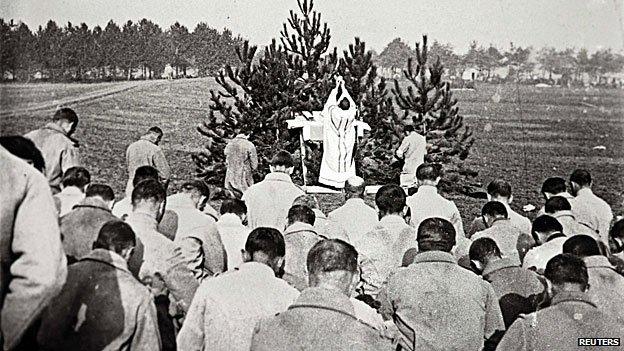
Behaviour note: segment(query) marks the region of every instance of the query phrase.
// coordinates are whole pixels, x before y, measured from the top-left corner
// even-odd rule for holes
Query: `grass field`
[[[572,90],[561,88],[542,88],[508,85],[479,85],[476,91],[456,91],[461,112],[465,116],[465,123],[473,128],[477,140],[468,161],[471,167],[480,172],[476,180],[484,184],[496,177],[504,177],[513,184],[516,199],[512,207],[517,209],[529,203],[539,206],[542,202],[539,191],[542,181],[548,176],[568,176],[574,168],[583,167],[590,169],[595,179],[595,192],[609,202],[617,214],[622,212],[622,195],[624,191],[624,92],[616,90]],[[187,179],[193,177],[194,165],[189,154],[203,145],[203,139],[194,129],[208,113],[209,89],[217,87],[213,79],[193,79],[172,81],[138,82],[136,87],[130,90],[77,104],[73,106],[82,118],[75,138],[80,140],[84,160],[95,181],[111,184],[120,196],[127,178],[125,163],[125,148],[150,126],[159,125],[166,131],[162,145],[178,179]],[[0,108],[2,112],[17,110],[16,115],[0,118],[0,131],[2,135],[21,134],[45,124],[52,110],[18,112],[31,106],[50,102],[57,103],[86,94],[96,94],[122,83],[102,83],[98,84],[25,84],[0,86]],[[455,198],[466,223],[479,211],[483,201],[459,196]],[[337,196],[323,196],[324,210],[331,210],[339,204]],[[594,150],[599,145],[605,146],[606,150]]]

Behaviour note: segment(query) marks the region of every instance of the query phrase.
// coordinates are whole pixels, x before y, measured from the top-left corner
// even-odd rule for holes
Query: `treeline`
[[[479,45],[476,41],[472,42],[468,51],[464,55],[455,53],[451,45],[434,41],[429,50],[432,57],[439,56],[445,67],[450,70],[450,74],[461,76],[462,72],[471,69],[477,69],[479,73],[479,78],[483,80],[502,79],[500,78],[527,80],[532,79],[539,79],[563,81],[577,81],[588,78],[593,83],[607,83],[608,75],[612,73],[621,73],[624,68],[624,56],[609,49],[601,49],[591,54],[584,48],[578,49],[570,48],[563,50],[558,50],[553,47],[536,48],[515,46],[512,42],[507,49],[500,49],[492,45],[486,46]],[[415,56],[414,49],[397,37],[377,56],[376,61],[382,67],[393,69],[403,69],[408,58]],[[500,76],[499,68],[508,68],[504,78]]]
[[[48,79],[54,81],[63,81],[141,79],[159,78],[165,73],[172,76],[187,76],[187,69],[192,67],[196,75],[203,76],[216,74],[225,64],[234,65],[238,62],[234,48],[243,42],[240,36],[234,36],[230,30],[219,31],[203,23],[199,23],[192,32],[177,22],[165,29],[147,19],[142,19],[138,22],[128,21],[121,26],[111,20],[104,28],[97,26],[91,28],[86,24],[74,25],[68,22],[63,28],[51,20],[34,32],[24,23],[14,24],[13,20],[7,21],[0,18],[0,71],[2,79],[12,79],[26,81],[32,79]],[[168,65],[172,67],[165,72]]]

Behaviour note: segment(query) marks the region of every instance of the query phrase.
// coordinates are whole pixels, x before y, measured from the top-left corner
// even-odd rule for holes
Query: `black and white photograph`
[[[519,351],[624,350],[624,0],[0,0],[0,345],[3,351],[129,351],[133,350],[176,351]]]

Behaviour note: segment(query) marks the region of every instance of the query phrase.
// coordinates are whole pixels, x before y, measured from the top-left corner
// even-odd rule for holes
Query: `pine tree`
[[[58,75],[64,71],[64,53],[62,50],[63,33],[61,28],[53,21],[49,20],[43,29],[40,25],[37,36],[37,58],[40,64],[41,68],[49,73],[51,79],[54,80]]]
[[[222,66],[222,62],[217,58],[218,42],[220,38],[220,33],[215,29],[210,27],[205,23],[201,21],[195,28],[191,35],[193,44],[191,50],[195,59],[200,75],[206,76],[216,74]],[[233,49],[232,51],[231,55],[235,54]]]
[[[387,45],[379,55],[379,62],[381,66],[392,69],[405,69],[406,60],[410,57],[412,51],[410,47],[399,38],[395,38],[394,40]]]
[[[11,24],[6,22],[1,18],[0,19],[0,80],[4,80],[4,75],[7,70],[14,74],[15,70],[15,64],[17,60],[15,60],[15,55],[17,44],[15,37],[12,32]]]
[[[117,79],[117,70],[124,64],[124,49],[123,34],[120,27],[111,19],[107,24],[102,34],[100,45],[102,49],[104,66],[108,68],[104,70],[103,75],[107,77],[111,75],[113,79]]]
[[[440,163],[444,165],[446,173],[441,185],[443,190],[452,191],[467,192],[466,176],[476,176],[476,173],[465,168],[463,162],[469,154],[470,149],[474,142],[471,131],[468,127],[464,127],[463,118],[459,113],[459,108],[450,88],[450,83],[443,80],[444,68],[438,57],[433,63],[429,63],[427,37],[423,36],[422,48],[417,42],[415,52],[415,66],[412,58],[408,59],[407,66],[404,75],[408,82],[406,92],[399,81],[395,79],[393,91],[396,103],[403,112],[404,119],[411,118],[415,128],[426,136],[427,142],[430,146],[427,153],[426,161]]]
[[[211,112],[206,120],[197,130],[208,138],[206,150],[192,156],[198,168],[198,173],[212,183],[222,183],[225,171],[223,150],[228,140],[240,132],[248,133],[257,148],[259,156],[259,174],[265,173],[268,168],[268,160],[277,149],[285,149],[294,153],[299,149],[298,132],[287,130],[285,120],[292,118],[292,112],[320,110],[324,100],[331,88],[330,76],[337,61],[336,50],[324,57],[329,47],[330,33],[326,23],[321,22],[321,14],[313,10],[313,1],[302,0],[298,2],[300,15],[291,10],[288,24],[284,24],[279,45],[275,39],[265,49],[257,64],[253,63],[257,47],[250,46],[246,40],[236,51],[239,62],[238,67],[227,64],[216,79],[222,89],[219,91],[211,90]]]
[[[123,66],[127,80],[131,80],[133,70],[138,66],[138,62],[140,59],[140,53],[136,49],[139,45],[138,26],[129,19],[123,26],[121,34],[121,45],[122,49],[120,53],[121,63]]]
[[[176,21],[169,29],[167,33],[167,40],[169,47],[168,49],[171,57],[169,62],[175,69],[175,74],[177,78],[181,75],[186,75],[186,69],[188,65],[188,54],[191,47],[190,39],[190,35],[187,28]],[[181,68],[182,72],[179,72]]]
[[[394,150],[400,144],[402,120],[395,112],[391,97],[387,88],[385,77],[377,78],[377,66],[373,63],[372,52],[366,50],[365,43],[358,38],[355,38],[355,43],[350,45],[348,50],[343,51],[343,57],[340,61],[339,71],[344,78],[347,89],[358,106],[359,113],[363,121],[369,124],[371,131],[358,141],[355,157],[357,171],[366,179],[381,184],[397,182],[401,168],[394,167],[393,158]]]
[[[470,131],[459,132],[463,124],[448,85],[441,82],[442,66],[438,61],[430,70],[432,79],[427,78],[421,87],[417,81],[427,65],[426,44],[424,54],[417,50],[418,66],[413,71],[411,58],[408,62],[408,71],[414,85],[436,95],[434,100],[416,97],[412,87],[408,87],[408,95],[404,96],[397,81],[394,91],[398,105],[404,112],[404,116],[398,116],[384,78],[377,77],[377,69],[372,60],[372,53],[366,50],[365,43],[358,39],[339,57],[336,49],[329,51],[330,30],[325,23],[321,24],[321,15],[313,10],[313,3],[303,0],[298,2],[300,14],[292,12],[281,33],[280,46],[275,38],[259,58],[254,60],[257,48],[246,43],[236,49],[239,62],[238,68],[226,65],[217,78],[221,91],[211,91],[211,110],[209,116],[197,130],[208,138],[207,148],[202,152],[193,155],[198,174],[214,184],[222,183],[225,171],[223,150],[228,140],[240,132],[249,133],[250,139],[258,149],[260,166],[258,176],[268,171],[268,161],[276,149],[285,149],[298,155],[300,148],[298,132],[287,130],[285,120],[292,118],[293,112],[321,110],[326,99],[334,85],[333,76],[338,73],[344,78],[347,89],[358,106],[359,118],[371,126],[371,132],[358,142],[355,157],[359,174],[369,181],[380,184],[398,181],[400,170],[393,162],[394,151],[399,145],[404,117],[421,110],[420,117],[414,116],[414,122],[422,120],[421,125],[427,125],[429,138],[433,144],[429,160],[446,163],[452,159],[464,159],[472,142]],[[308,169],[308,183],[314,183],[318,174],[322,152],[322,142],[306,142],[304,146],[308,157],[304,160]],[[301,173],[296,171],[295,177],[301,179]]]
[[[16,48],[14,56],[16,63],[16,68],[22,71],[15,75],[22,80],[26,80],[30,77],[31,71],[35,63],[36,39],[31,31],[25,23],[20,23],[15,32]]]

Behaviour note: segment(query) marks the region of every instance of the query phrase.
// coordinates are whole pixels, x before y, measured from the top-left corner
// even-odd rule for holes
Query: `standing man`
[[[277,152],[270,162],[270,173],[265,176],[264,180],[249,187],[242,197],[246,204],[248,211],[247,216],[250,229],[254,229],[258,227],[271,227],[283,231],[287,223],[287,214],[294,200],[299,196],[305,194],[302,190],[292,182],[291,175],[294,169],[294,165],[291,154],[284,150]]]
[[[396,157],[404,161],[402,172],[400,176],[400,183],[401,187],[408,188],[415,186],[416,180],[416,171],[419,166],[424,163],[424,159],[427,151],[426,148],[426,138],[416,132],[413,125],[406,125],[404,128],[405,137],[395,153]]]
[[[171,177],[171,170],[169,165],[161,148],[158,146],[163,136],[163,131],[158,127],[151,127],[146,134],[142,136],[139,140],[129,145],[126,152],[126,156],[129,178],[126,189],[127,196],[131,196],[132,184],[132,180],[135,174],[136,169],[142,166],[151,166],[158,170],[160,181],[165,184],[165,189]]]
[[[0,146],[0,222],[0,343],[4,350],[10,350],[19,346],[23,336],[52,298],[59,292],[65,281],[67,272],[66,261],[63,251],[54,203],[46,178],[39,172],[22,160],[10,154]]]
[[[248,139],[248,135],[239,132],[226,146],[224,152],[226,158],[225,162],[227,167],[224,188],[235,194],[239,199],[245,191],[253,184],[253,172],[258,168],[258,160],[255,146]]]
[[[77,141],[71,137],[75,131],[78,123],[78,115],[70,108],[61,108],[56,111],[51,122],[44,127],[27,133],[25,137],[33,141],[36,147],[40,150],[45,162],[45,174],[52,189],[53,195],[61,191],[60,187],[62,175],[67,169],[81,165]]]

